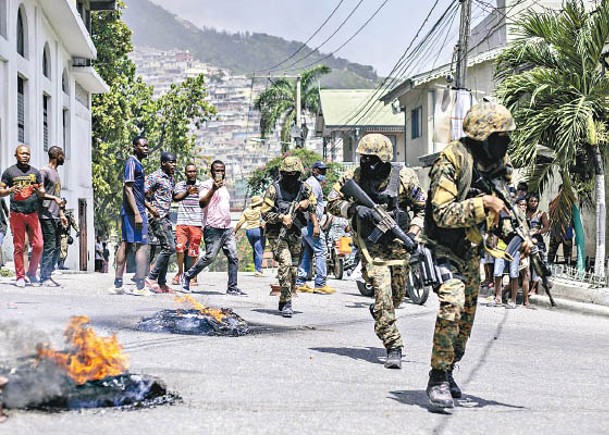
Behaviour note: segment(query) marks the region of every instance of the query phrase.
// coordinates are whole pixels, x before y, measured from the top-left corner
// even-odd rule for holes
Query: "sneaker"
[[[174,285],[179,285],[180,281],[181,274],[177,273],[176,274],[173,278],[171,284]]]
[[[15,285],[20,288],[24,288],[26,286],[26,282],[24,278],[23,278],[15,280],[17,281]]]
[[[52,278],[50,277],[43,280],[41,280],[40,284],[41,286],[50,287],[61,287],[61,284],[60,284]]]
[[[297,283],[296,288],[296,289],[298,292],[305,293],[314,293],[314,289],[304,284],[298,285]]]
[[[255,271],[254,276],[259,277],[265,276],[263,275],[265,274],[261,271]]]
[[[331,287],[326,284],[326,285],[319,287],[315,287],[314,292],[316,294],[332,294],[336,292],[336,289],[335,289]]]
[[[190,278],[187,277],[186,274],[182,274],[180,278],[180,285],[177,291],[183,293],[191,293],[190,286]]]
[[[36,275],[35,274],[33,275],[26,274],[26,276],[31,286],[36,287],[40,287],[40,282]]]
[[[512,300],[508,301],[505,307],[507,309],[516,309],[517,307],[516,302],[515,304]]]
[[[128,293],[134,296],[143,296],[145,297],[152,296],[153,293],[146,287],[145,287],[141,289],[135,289]]]
[[[170,294],[172,294],[176,292],[171,288],[165,284],[161,284],[160,283],[159,288],[161,291],[161,293]]]
[[[226,293],[227,295],[236,296],[247,296],[247,293],[244,292],[238,288],[234,288],[232,289],[228,289]]]
[[[145,281],[145,286],[150,292],[160,294],[158,293],[162,293],[162,292],[159,285],[157,281],[150,279],[146,278]]]
[[[493,298],[489,303],[488,301],[487,306],[490,307],[500,307],[503,305],[501,300],[496,298]]]
[[[108,289],[108,293],[112,295],[120,295],[125,294],[125,289],[121,286],[119,287],[113,286]]]

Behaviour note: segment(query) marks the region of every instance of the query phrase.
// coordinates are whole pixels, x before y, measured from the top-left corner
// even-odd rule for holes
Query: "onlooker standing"
[[[29,146],[21,145],[16,148],[15,156],[17,163],[3,172],[0,183],[0,197],[10,196],[10,222],[14,248],[14,259],[16,275],[16,286],[25,287],[26,274],[24,265],[25,237],[27,232],[29,242],[32,248],[32,252],[27,275],[32,285],[40,286],[36,273],[42,253],[43,245],[42,233],[38,216],[38,196],[44,196],[44,189],[39,171],[29,164],[31,155]]]
[[[199,191],[201,187],[201,182],[197,180],[198,171],[196,165],[192,164],[188,164],[185,168],[186,181],[178,182],[175,186],[173,200],[180,201],[178,207],[176,227],[176,251],[178,271],[172,281],[172,285],[179,285],[180,278],[184,271],[185,255],[186,248],[188,257],[191,259],[190,265],[192,266],[197,260],[199,253],[199,248],[202,238],[202,221],[203,217],[201,208],[199,205]],[[196,275],[190,282],[190,286],[197,286]]]
[[[326,256],[327,248],[325,237],[318,224],[315,226],[310,214],[307,226],[302,229],[302,236],[303,250],[296,281],[296,290],[303,292],[313,292],[321,294],[334,294],[336,290],[326,284],[327,272]],[[324,213],[325,205],[321,183],[325,181],[325,177],[327,166],[321,161],[316,161],[312,167],[312,175],[305,181],[311,188],[316,200],[316,209],[315,214],[317,223],[321,222]],[[315,287],[313,290],[305,284],[310,270],[312,266],[311,263],[312,255],[315,260],[315,276],[314,283]]]
[[[9,217],[9,211],[5,201],[0,198],[0,267],[4,266],[3,252],[2,248],[4,239],[6,235],[8,226]]]
[[[553,199],[549,206],[550,234],[550,238],[547,261],[554,264],[559,247],[562,243],[564,261],[567,267],[572,265],[572,259],[573,239],[574,233],[572,220],[571,218],[566,226],[560,226],[555,216],[558,203],[560,199],[560,191],[556,198]],[[560,184],[559,191],[564,187]]]
[[[95,250],[95,272],[102,272],[103,260],[103,246],[101,242],[101,240],[99,236],[96,237]]]
[[[51,146],[48,151],[49,162],[47,166],[40,169],[41,181],[44,187],[46,194],[44,199],[39,199],[39,216],[43,239],[43,250],[41,262],[41,270],[40,277],[41,285],[54,286],[60,286],[51,276],[59,257],[62,227],[68,224],[62,208],[63,202],[61,195],[61,182],[58,170],[57,168],[64,164],[65,156],[64,152],[59,146]]]
[[[533,193],[528,196],[526,217],[529,227],[529,233],[531,237],[541,251],[542,260],[546,253],[546,246],[543,237],[549,230],[549,221],[546,212],[539,210],[539,194]],[[535,294],[540,278],[533,269],[531,270],[532,282],[530,292]]]
[[[251,198],[250,205],[243,212],[239,221],[234,229],[235,235],[243,225],[246,224],[246,236],[252,248],[255,268],[254,276],[263,276],[262,263],[265,245],[264,226],[264,222],[261,217],[261,207],[263,203],[262,197],[256,195]]]
[[[237,287],[238,265],[238,258],[234,233],[231,227],[230,206],[230,193],[224,184],[225,174],[225,164],[219,160],[215,160],[211,166],[211,174],[212,178],[202,183],[199,195],[199,206],[203,208],[204,220],[204,229],[203,234],[206,247],[206,251],[189,270],[182,275],[180,282],[182,292],[190,293],[190,281],[206,267],[214,261],[221,248],[228,260],[228,295],[245,296],[244,292]]]
[[[151,200],[149,210],[151,215],[150,228],[154,235],[159,240],[160,251],[155,261],[154,266],[148,275],[146,284],[150,290],[156,293],[174,293],[166,284],[166,278],[170,257],[176,251],[175,238],[169,214],[174,193],[175,181],[174,177],[176,165],[176,156],[169,152],[161,152],[161,168],[147,177],[145,186],[147,198]]]
[[[80,236],[80,231],[75,219],[73,209],[66,209],[67,199],[62,198],[63,205],[61,206],[67,221],[67,225],[62,225],[60,244],[60,252],[58,262],[58,270],[68,270],[65,266],[65,261],[67,257],[69,245],[73,244],[74,239],[71,235],[71,229],[73,228],[76,232],[75,237]]]
[[[121,210],[122,232],[122,241],[117,251],[114,286],[109,291],[113,294],[126,293],[123,287],[123,276],[125,269],[127,248],[135,247],[136,275],[135,274],[136,289],[130,293],[137,296],[149,296],[150,292],[145,287],[144,277],[147,265],[148,224],[146,213],[145,186],[145,172],[141,160],[148,156],[148,140],[142,136],[137,136],[133,141],[133,149],[134,155],[127,159],[124,170],[123,203]]]

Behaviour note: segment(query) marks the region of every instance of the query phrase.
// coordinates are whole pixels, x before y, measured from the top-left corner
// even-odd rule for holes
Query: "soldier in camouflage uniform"
[[[345,197],[341,190],[347,180],[352,179],[365,191],[375,203],[380,204],[390,212],[400,227],[413,241],[423,226],[423,218],[426,196],[414,171],[397,164],[392,164],[393,148],[391,141],[386,136],[379,134],[368,134],[358,142],[357,152],[360,156],[360,166],[353,171],[348,171],[337,181],[328,197],[328,209],[331,214],[351,219],[356,242],[362,254],[362,265],[374,290],[375,301],[370,310],[375,322],[375,331],[387,350],[386,368],[401,369],[403,341],[397,326],[395,310],[404,299],[409,255],[404,245],[396,240],[392,234],[386,233],[375,244],[366,239],[374,227],[374,214],[371,209],[357,203],[351,198]],[[408,212],[412,212],[413,216],[411,221]]]
[[[509,111],[501,105],[488,102],[483,102],[472,107],[465,117],[463,127],[466,137],[452,143],[443,150],[430,171],[431,185],[426,206],[425,221],[425,238],[434,255],[435,264],[450,272],[443,276],[445,282],[434,289],[440,302],[434,333],[430,375],[427,391],[431,404],[441,408],[452,408],[454,404],[453,398],[459,398],[462,394],[453,377],[454,365],[463,357],[475,316],[480,280],[480,263],[483,245],[482,238],[484,229],[492,227],[495,216],[508,209],[499,198],[472,189],[472,185],[477,178],[489,173],[509,183],[512,169],[506,155],[510,139],[509,135],[515,128],[515,123]]]
[[[69,245],[70,245],[69,240],[72,236],[71,235],[71,227],[76,231],[76,237],[80,236],[79,228],[76,222],[74,217],[74,213],[73,209],[65,209],[66,200],[63,197],[64,205],[64,213],[68,223],[66,226],[62,226],[60,238],[60,251],[58,259],[58,269],[63,270],[67,269],[64,264],[67,257]],[[72,237],[72,242],[74,240]]]
[[[293,313],[292,302],[292,292],[294,291],[301,248],[301,228],[308,223],[303,212],[309,212],[309,217],[313,225],[313,232],[319,235],[319,223],[315,214],[316,206],[316,200],[310,186],[299,179],[304,172],[304,168],[300,160],[296,157],[291,156],[285,158],[280,167],[281,178],[267,189],[261,211],[262,218],[266,223],[266,235],[275,259],[279,263],[278,274],[281,291],[279,303],[279,310],[283,317],[292,317]],[[295,217],[291,216],[288,211],[292,203],[297,203]],[[285,235],[280,238],[281,228],[285,226]]]

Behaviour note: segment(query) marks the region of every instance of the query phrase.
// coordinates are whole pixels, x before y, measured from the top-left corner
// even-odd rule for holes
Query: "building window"
[[[48,151],[49,147],[49,125],[50,97],[46,95],[43,95],[43,147],[44,151]]]
[[[21,6],[18,10],[17,21],[17,52],[23,57],[27,57],[26,46],[27,44],[25,20],[23,14],[23,9]]]
[[[422,106],[420,106],[411,111],[411,138],[414,139],[421,137],[422,133]]]
[[[43,52],[42,67],[42,71],[44,76],[50,79],[51,77],[50,53],[50,52],[48,43],[46,43]]]
[[[7,0],[0,0],[0,35],[5,38],[7,38]]]
[[[69,95],[69,81],[68,74],[66,69],[65,68],[62,74],[62,91],[67,95]]]
[[[25,141],[25,81],[22,77],[18,77],[17,90],[17,117],[18,139],[19,142],[24,143]]]

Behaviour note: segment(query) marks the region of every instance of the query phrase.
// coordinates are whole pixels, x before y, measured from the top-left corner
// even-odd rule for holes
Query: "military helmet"
[[[463,129],[467,137],[477,141],[485,141],[492,133],[501,132],[510,132],[515,130],[516,126],[515,122],[510,112],[507,108],[500,104],[489,102],[481,102],[472,106],[465,116],[463,123]]]
[[[280,172],[294,172],[305,173],[304,168],[302,163],[298,157],[293,156],[289,156],[284,158],[279,168]]]
[[[391,140],[386,136],[381,134],[374,133],[366,135],[359,140],[356,152],[361,155],[375,155],[384,163],[392,161],[393,155],[393,146]]]

